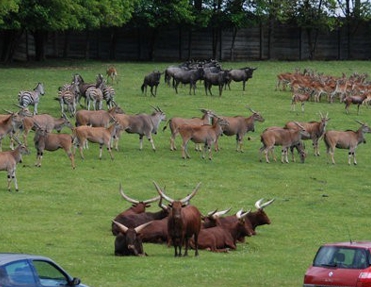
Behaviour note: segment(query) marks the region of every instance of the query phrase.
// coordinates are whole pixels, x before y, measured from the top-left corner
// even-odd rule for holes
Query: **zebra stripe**
[[[44,88],[42,84],[38,83],[36,87],[35,87],[33,91],[20,91],[18,94],[18,99],[19,103],[22,108],[26,108],[30,105],[34,106],[34,113],[32,114],[36,115],[37,113],[37,108],[40,98],[40,96],[44,95]]]

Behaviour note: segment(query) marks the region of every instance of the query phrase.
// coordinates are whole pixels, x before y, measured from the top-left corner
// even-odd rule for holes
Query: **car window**
[[[36,281],[31,267],[28,262],[24,260],[25,261],[19,261],[10,263],[5,266],[3,272],[7,274],[7,279],[5,279],[10,286],[25,287],[30,286],[34,286],[36,285]],[[4,277],[6,276],[1,275]]]
[[[351,269],[363,269],[369,266],[369,259],[370,255],[368,250],[363,249],[359,248],[355,248],[332,246],[323,246],[318,251],[313,263],[313,266],[330,267],[344,268]]]
[[[33,263],[34,266],[38,275],[41,285],[47,287],[59,286],[63,286],[67,285],[68,281],[65,274],[54,265],[46,261],[34,260]]]

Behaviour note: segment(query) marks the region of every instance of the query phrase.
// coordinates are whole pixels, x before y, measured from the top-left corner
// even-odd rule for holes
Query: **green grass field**
[[[291,92],[275,91],[276,75],[283,72],[292,72],[296,68],[310,68],[320,73],[337,76],[371,72],[371,63],[360,62],[276,62],[222,63],[224,68],[237,68],[249,65],[258,68],[247,85],[246,91],[242,93],[242,83],[232,83],[231,89],[224,92],[222,96],[206,97],[202,85],[197,86],[196,96],[188,96],[188,87],[181,87],[178,95],[161,81],[156,98],[142,95],[140,89],[144,75],[155,69],[163,70],[171,63],[114,63],[120,75],[118,84],[114,84],[117,102],[129,114],[153,111],[151,106],[158,106],[166,112],[168,120],[174,116],[190,117],[201,116],[199,108],[208,108],[221,115],[250,115],[247,105],[265,116],[265,123],[257,123],[255,133],[248,133],[244,142],[244,153],[235,152],[235,137],[221,137],[219,143],[221,151],[214,153],[212,161],[202,159],[200,153],[194,152],[190,143],[191,160],[181,159],[180,138],[177,139],[178,151],[169,151],[170,130],[162,131],[163,123],[154,139],[157,151],[153,152],[149,143],[145,140],[143,150],[139,151],[138,135],[124,134],[121,139],[119,151],[114,151],[115,160],[111,161],[105,149],[102,160],[98,159],[99,147],[91,143],[83,161],[76,153],[76,170],[71,169],[69,160],[63,151],[45,152],[42,168],[35,167],[36,153],[32,144],[31,153],[17,169],[20,192],[7,192],[6,172],[1,172],[0,185],[0,250],[4,252],[20,252],[46,255],[57,261],[70,273],[81,278],[84,283],[96,287],[147,286],[158,287],[183,286],[205,286],[294,287],[301,286],[304,273],[319,246],[326,242],[356,240],[370,240],[370,217],[371,185],[369,179],[371,164],[370,143],[360,145],[357,151],[358,166],[348,166],[347,150],[335,150],[336,166],[328,163],[324,143],[320,144],[321,157],[314,157],[310,141],[306,142],[308,156],[305,163],[293,162],[285,164],[276,161],[269,164],[259,161],[260,134],[268,126],[282,126],[289,120],[305,121],[318,120],[320,112],[329,114],[328,130],[358,129],[358,120],[371,124],[371,109],[363,106],[358,117],[354,106],[345,114],[344,105],[337,102],[330,104],[323,100],[319,103],[307,102],[303,114],[297,106],[297,112],[290,111]],[[157,194],[151,181],[156,181],[172,198],[182,198],[192,190],[198,182],[202,182],[201,188],[192,201],[203,214],[215,209],[232,208],[231,214],[242,208],[255,210],[254,203],[261,198],[277,200],[265,210],[272,221],[271,225],[258,227],[256,236],[249,238],[234,251],[219,254],[202,251],[198,257],[174,258],[173,249],[162,245],[144,244],[148,257],[114,257],[114,238],[110,231],[111,219],[130,206],[119,194],[120,182],[128,196],[139,199],[149,199]],[[3,82],[0,92],[0,108],[17,111],[17,95],[20,90],[31,89],[40,81],[44,83],[46,94],[40,101],[39,113],[48,113],[56,117],[60,116],[59,104],[55,99],[58,87],[71,81],[73,74],[80,73],[87,82],[93,82],[98,73],[104,73],[110,63],[73,61],[51,62],[40,65],[0,67]],[[8,149],[9,139],[3,142],[3,150]],[[278,159],[280,148],[275,148]],[[31,144],[34,133],[28,137]],[[152,206],[150,210],[157,210],[158,206]]]

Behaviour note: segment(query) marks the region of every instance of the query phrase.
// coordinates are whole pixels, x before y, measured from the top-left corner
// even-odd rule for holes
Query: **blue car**
[[[28,287],[48,287],[63,286],[90,287],[81,283],[80,279],[72,277],[61,267],[59,265],[49,258],[42,256],[26,254],[8,253],[0,253],[0,287],[17,287],[21,286]]]

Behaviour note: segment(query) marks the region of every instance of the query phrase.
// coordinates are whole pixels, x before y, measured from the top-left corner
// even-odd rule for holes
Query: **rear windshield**
[[[367,268],[370,264],[371,260],[369,251],[367,249],[346,247],[332,246],[324,246],[319,249],[315,258],[313,262],[313,266],[322,267],[332,267],[352,269],[362,269]]]

